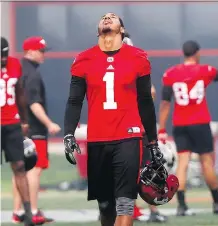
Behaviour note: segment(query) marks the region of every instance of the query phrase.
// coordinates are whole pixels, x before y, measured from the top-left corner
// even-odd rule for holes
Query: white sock
[[[38,211],[39,210],[35,209],[33,211],[32,209],[32,214],[35,215],[36,215]]]
[[[24,210],[17,210],[19,211],[14,211],[15,214],[19,216],[23,215],[24,214]]]

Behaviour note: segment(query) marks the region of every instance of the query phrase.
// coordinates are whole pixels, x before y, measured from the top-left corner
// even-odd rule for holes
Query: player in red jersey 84
[[[183,64],[173,66],[164,73],[162,81],[163,82],[162,99],[160,106],[159,129],[158,139],[164,142],[167,136],[165,128],[170,110],[170,102],[173,95],[174,97],[173,124],[173,135],[176,145],[178,153],[178,159],[177,176],[179,179],[180,184],[177,196],[179,204],[178,208],[177,215],[188,215],[193,214],[188,208],[185,199],[186,175],[191,152],[196,152],[199,156],[202,167],[202,171],[213,198],[213,205],[214,213],[218,214],[218,183],[215,172],[214,165],[213,139],[209,123],[210,123],[211,119],[206,99],[206,89],[210,83],[218,80],[218,73],[215,67],[205,64],[200,64],[200,45],[194,41],[186,41],[183,46],[183,51],[185,59]]]

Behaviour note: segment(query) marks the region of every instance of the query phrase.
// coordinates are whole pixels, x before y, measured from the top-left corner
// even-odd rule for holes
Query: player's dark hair
[[[124,29],[124,24],[122,19],[120,17],[119,20],[122,28],[123,27]]]
[[[187,41],[184,43],[182,48],[184,56],[187,57],[191,57],[195,55],[200,49],[200,46],[196,41],[190,40],[188,41]]]
[[[3,37],[1,37],[1,56],[7,56],[8,55],[8,51],[9,45],[7,39]]]
[[[9,45],[7,39],[3,37],[1,37],[1,68],[2,68],[6,67],[7,63],[7,60],[9,52]]]
[[[121,27],[125,28],[124,25],[123,21],[119,16],[119,19]],[[122,37],[122,41],[125,37],[125,33],[122,33],[121,35]]]

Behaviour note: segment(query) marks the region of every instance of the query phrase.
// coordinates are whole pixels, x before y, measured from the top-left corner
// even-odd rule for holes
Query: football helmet
[[[166,141],[165,144],[160,141],[158,141],[158,145],[162,154],[163,154],[163,158],[167,161],[166,162],[164,165],[168,172],[176,165],[177,155],[176,149],[172,144],[170,141]]]
[[[25,170],[27,171],[31,170],[36,164],[37,160],[37,154],[35,145],[33,141],[27,137],[26,136],[23,142],[24,146],[24,154]]]
[[[177,177],[174,175],[168,175],[168,173],[166,169],[162,163],[160,162],[156,162],[152,161],[150,164],[146,164],[145,166],[140,173],[139,194],[144,201],[151,205],[152,205],[156,206],[165,204],[169,202],[177,191],[179,186],[179,182]]]

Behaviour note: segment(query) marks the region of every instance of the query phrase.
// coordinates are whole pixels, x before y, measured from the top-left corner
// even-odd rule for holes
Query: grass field
[[[55,226],[97,226],[101,225],[97,221],[98,214],[96,202],[86,202],[86,191],[80,192],[74,191],[66,192],[50,191],[40,192],[39,207],[49,214],[48,216],[55,217],[58,223],[51,224]],[[196,217],[189,217],[181,218],[170,216],[168,224],[160,224],[163,226],[167,225],[170,226],[218,226],[218,217],[211,214],[211,202],[210,193],[205,189],[196,189],[194,190],[190,190],[187,195],[191,207],[192,207],[200,211]],[[54,154],[50,156],[51,162],[51,168],[43,173],[41,184],[48,184],[61,182],[66,180],[68,181],[73,180],[78,178],[76,169],[73,167],[66,161],[64,156],[54,155]],[[1,216],[2,222],[10,220],[12,207],[11,182],[11,173],[8,165],[4,164],[1,168],[2,174],[2,181],[1,185],[2,189],[1,194],[1,207],[3,212]],[[176,205],[176,201],[174,198],[170,203],[160,207],[160,211],[167,212],[175,211]],[[146,208],[147,206],[140,198],[137,202],[142,207]],[[84,210],[89,210],[89,215],[90,221],[84,222],[87,218],[87,214]],[[147,224],[144,222],[136,222],[133,224],[137,226]],[[2,223],[1,226],[12,225],[11,223]],[[73,220],[70,222],[65,222],[68,218]],[[150,226],[154,226],[159,224],[149,224]],[[55,210],[60,212],[56,213],[55,214]]]

